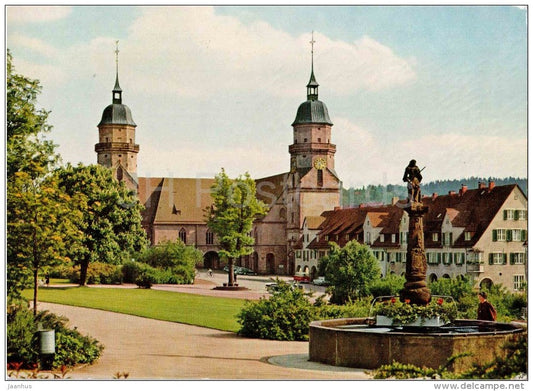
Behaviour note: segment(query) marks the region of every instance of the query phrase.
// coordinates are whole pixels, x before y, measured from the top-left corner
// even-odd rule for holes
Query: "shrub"
[[[87,272],[87,278],[86,280],[87,284],[122,284],[122,274],[120,265],[115,265],[99,262],[93,262],[89,264]],[[71,282],[78,283],[80,282],[80,266],[75,266],[72,270],[69,278]]]
[[[18,304],[8,307],[7,326],[7,363],[23,363],[23,367],[30,368],[39,361],[38,323],[42,325],[43,329],[55,329],[56,343],[56,352],[52,366],[59,367],[63,365],[72,366],[83,363],[93,363],[100,355],[104,347],[91,337],[81,335],[76,329],[69,329],[65,326],[69,320],[46,311],[40,311],[34,319],[32,312],[28,309],[27,305]]]
[[[464,277],[460,276],[455,278],[442,278],[436,281],[431,283],[429,287],[432,294],[433,295],[449,296],[453,297],[455,301],[459,301],[463,297],[468,295],[472,295],[473,291],[473,283],[471,279]]]
[[[194,282],[195,270],[195,266],[203,259],[202,252],[191,246],[187,246],[182,242],[178,240],[174,242],[166,241],[146,249],[138,256],[138,261],[160,270],[170,270],[171,274],[160,274],[161,280],[159,283],[184,283],[188,284]],[[163,276],[167,276],[166,282]],[[176,282],[169,282],[171,280]]]
[[[401,289],[403,289],[405,282],[405,278],[401,276],[393,274],[389,274],[384,278],[380,279],[376,281],[370,286],[370,290],[371,294],[375,297],[382,296],[394,296],[398,295]]]
[[[38,353],[35,338],[35,334],[37,329],[32,312],[26,309],[22,303],[16,303],[8,307],[7,314],[6,334],[7,342],[7,362],[20,362],[25,363],[28,367],[32,364],[37,362]]]
[[[68,265],[62,264],[64,265],[60,265],[50,268],[47,274],[51,277],[49,278],[69,279],[71,275],[73,270],[73,266],[72,265]]]
[[[276,340],[307,340],[309,332],[309,323],[316,318],[317,310],[309,301],[309,295],[303,292],[299,289],[292,289],[290,285],[278,280],[279,290],[268,299],[263,298],[258,301],[247,301],[244,307],[237,316],[240,326],[239,334],[248,337],[253,337]]]
[[[142,270],[135,280],[136,285],[141,288],[150,289],[153,284],[157,282],[155,269],[147,267],[145,270]]]
[[[122,270],[121,268],[122,274],[123,282],[128,283],[135,283],[135,281],[141,272],[142,266],[144,264],[142,264],[138,262],[130,261],[126,261],[122,266]]]

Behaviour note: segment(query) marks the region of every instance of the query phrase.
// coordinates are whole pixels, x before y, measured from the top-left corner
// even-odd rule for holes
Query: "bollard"
[[[55,330],[39,330],[40,347],[41,367],[44,369],[52,369],[52,366],[55,353]]]

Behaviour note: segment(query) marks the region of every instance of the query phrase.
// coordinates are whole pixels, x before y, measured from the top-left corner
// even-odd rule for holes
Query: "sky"
[[[48,137],[56,143],[63,162],[96,164],[97,125],[105,107],[111,103],[115,76],[115,42],[119,40],[119,76],[124,102],[130,109],[137,125],[136,141],[139,145],[138,176],[213,177],[223,167],[231,177],[248,171],[254,179],[289,171],[288,145],[292,144],[294,120],[298,106],[305,101],[311,66],[311,37],[314,32],[314,73],[319,84],[319,99],[326,104],[332,121],[332,143],[336,144],[335,168],[345,187],[373,184],[399,184],[408,161],[415,158],[424,171],[424,182],[473,176],[490,177],[527,176],[527,9],[509,6],[100,6],[6,6],[6,45],[13,55],[16,72],[41,82],[40,106],[50,111],[49,122],[54,128]]]

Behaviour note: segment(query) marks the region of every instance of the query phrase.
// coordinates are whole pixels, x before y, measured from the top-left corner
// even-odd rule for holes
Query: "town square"
[[[527,6],[238,5],[80,6],[7,5],[6,10],[6,382],[24,382],[100,381],[122,387],[121,381],[169,381],[289,381],[344,380],[363,388],[382,381],[417,379],[423,382],[506,380],[521,388],[527,380],[528,259],[527,158]]]

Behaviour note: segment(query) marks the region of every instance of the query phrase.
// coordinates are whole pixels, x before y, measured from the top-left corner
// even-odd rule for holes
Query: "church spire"
[[[314,43],[316,42],[314,39],[314,30],[312,33],[312,40],[310,41],[311,47],[311,74],[309,82],[307,86],[307,100],[318,100],[318,87],[319,85],[316,80],[314,74]]]
[[[116,48],[115,52],[116,60],[116,78],[115,85],[113,89],[113,104],[122,104],[122,89],[120,88],[118,74],[118,52],[119,54],[118,43],[119,42],[117,39],[116,44]]]

